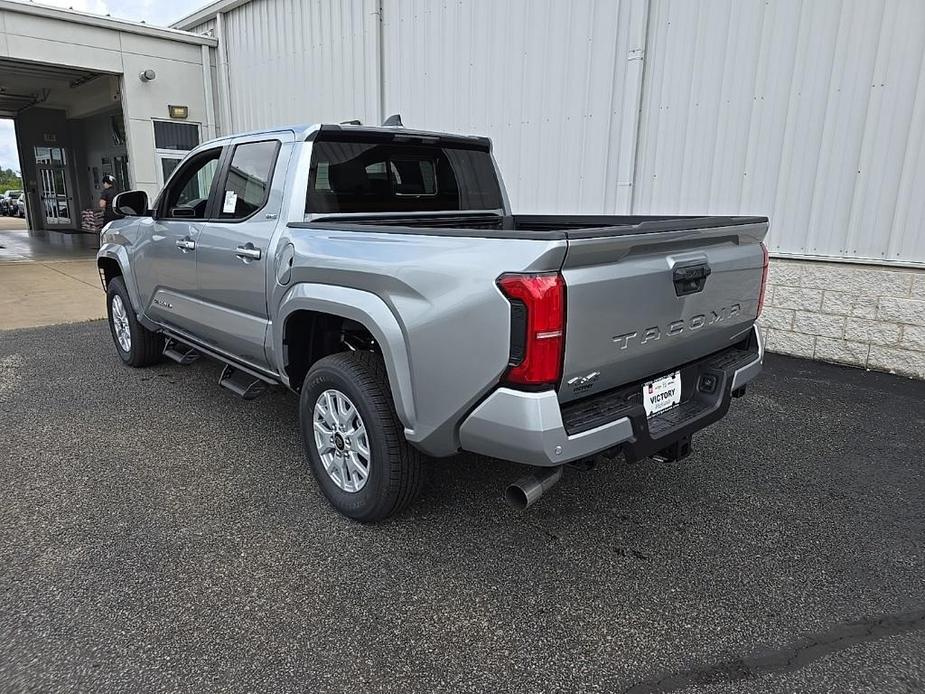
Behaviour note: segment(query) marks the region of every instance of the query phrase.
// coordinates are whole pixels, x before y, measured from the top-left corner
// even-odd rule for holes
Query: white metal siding
[[[378,90],[376,34],[377,8],[375,0],[254,0],[224,15],[224,29],[228,62],[233,130],[240,131],[279,125],[358,118],[368,122],[378,116]]]
[[[925,261],[925,73],[922,60],[925,47],[925,4],[919,0],[806,0],[654,0],[651,12],[634,211],[641,213],[766,213],[771,219],[770,249],[781,253],[895,261]]]
[[[375,123],[384,114],[400,112],[408,126],[491,135],[515,211],[525,212],[767,214],[772,220],[771,249],[778,253],[876,261],[925,262],[925,0],[382,0],[383,19],[380,26],[377,0],[254,0],[224,15],[234,130],[308,121],[357,119]]]
[[[634,90],[630,81],[642,71],[640,61],[628,62],[628,51],[641,46],[634,44],[631,29],[636,28],[641,43],[645,0],[577,0],[572,2],[524,0],[385,0],[383,8],[385,112],[400,112],[407,126],[489,135],[492,139],[512,202],[518,211],[545,212],[565,211],[618,212],[627,207],[629,188],[619,186],[631,172],[632,145],[620,137],[632,137],[633,105],[624,96]]]

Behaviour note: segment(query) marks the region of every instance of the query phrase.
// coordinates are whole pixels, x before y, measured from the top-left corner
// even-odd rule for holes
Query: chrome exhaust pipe
[[[532,474],[522,477],[507,487],[505,494],[505,499],[509,505],[518,510],[524,510],[533,504],[547,491],[560,481],[562,474],[562,465],[554,467],[546,468],[536,468]]]

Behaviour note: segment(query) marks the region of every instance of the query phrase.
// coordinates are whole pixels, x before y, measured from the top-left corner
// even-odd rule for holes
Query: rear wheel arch
[[[284,370],[292,387],[299,390],[306,375],[312,365],[326,356],[355,349],[361,349],[366,342],[367,351],[381,352],[372,332],[362,323],[340,315],[307,309],[299,309],[287,315],[283,328]]]
[[[378,296],[365,291],[327,285],[312,285],[294,288],[282,303],[278,314],[274,348],[279,360],[279,368],[293,390],[299,390],[305,375],[314,363],[329,355],[352,350],[377,352],[382,355],[396,411],[403,425],[412,433],[415,420],[408,351],[405,344],[403,333],[394,314]],[[344,332],[351,334],[350,347],[341,339]],[[321,330],[313,336],[316,327]]]

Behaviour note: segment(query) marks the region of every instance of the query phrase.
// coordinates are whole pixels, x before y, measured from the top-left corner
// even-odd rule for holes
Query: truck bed
[[[318,218],[297,226],[335,230],[412,235],[464,237],[504,240],[528,239],[564,243],[567,248],[561,266],[547,269],[560,272],[566,281],[566,337],[562,380],[558,389],[560,403],[570,402],[588,396],[587,383],[592,382],[596,393],[675,368],[728,347],[747,336],[756,318],[765,259],[761,243],[767,232],[768,218],[759,216],[603,216],[581,215],[503,215],[492,213],[430,214],[356,215]],[[686,273],[707,273],[699,288],[683,288]]]

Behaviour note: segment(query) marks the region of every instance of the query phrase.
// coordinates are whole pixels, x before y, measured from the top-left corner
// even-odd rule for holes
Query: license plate
[[[680,370],[676,372],[645,383],[643,387],[643,402],[647,416],[651,417],[680,403],[681,395],[681,381]]]

